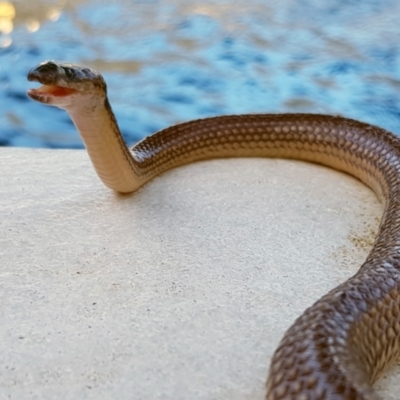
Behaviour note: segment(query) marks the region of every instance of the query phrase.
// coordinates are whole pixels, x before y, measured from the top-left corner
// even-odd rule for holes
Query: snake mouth
[[[42,85],[41,87],[37,88],[33,88],[28,90],[27,93],[30,97],[47,96],[52,95],[50,96],[57,97],[63,97],[77,92],[77,90],[75,89],[54,85]]]
[[[38,65],[30,70],[27,76],[28,81],[37,82],[42,85],[38,88],[34,88],[27,91],[27,95],[34,100],[47,104],[54,105],[60,107],[63,103],[63,109],[69,100],[69,96],[75,97],[74,94],[95,91],[106,92],[106,85],[101,75],[94,70],[72,64],[67,64],[57,63],[53,61],[47,61]]]
[[[47,104],[52,104],[52,99],[59,98],[64,98],[74,93],[78,92],[78,90],[56,85],[47,85],[45,84],[38,88],[32,88],[27,91],[27,95],[32,99],[39,102]]]
[[[57,65],[51,62],[47,62],[49,63],[42,64],[37,67],[32,69],[28,74],[28,80],[32,82],[37,82],[43,85],[38,88],[32,88],[27,91],[28,96],[35,100],[47,103],[50,97],[65,97],[78,92],[78,90],[57,84],[59,80]]]

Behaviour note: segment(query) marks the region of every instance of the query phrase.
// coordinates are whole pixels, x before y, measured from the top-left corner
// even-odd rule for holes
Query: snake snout
[[[58,65],[52,61],[46,61],[31,69],[28,74],[27,79],[30,81],[36,81],[47,85],[51,85],[56,83],[60,76],[60,70]]]

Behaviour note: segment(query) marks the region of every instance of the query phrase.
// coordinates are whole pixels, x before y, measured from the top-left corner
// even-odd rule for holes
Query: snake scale
[[[366,260],[355,275],[324,296],[302,314],[286,332],[273,356],[267,380],[266,400],[375,400],[379,398],[371,386],[384,370],[399,357],[400,347],[400,139],[391,133],[372,125],[336,116],[305,114],[269,114],[224,116],[191,121],[167,128],[145,138],[130,149],[125,144],[108,101],[106,83],[99,73],[91,69],[70,64],[63,64],[47,61],[33,68],[28,75],[28,80],[40,82],[43,86],[28,91],[28,95],[34,100],[64,109],[69,113],[83,140],[96,171],[105,185],[118,192],[133,192],[156,176],[169,169],[200,160],[228,157],[274,157],[296,159],[322,164],[353,175],[372,188],[385,203],[384,213],[375,242]]]

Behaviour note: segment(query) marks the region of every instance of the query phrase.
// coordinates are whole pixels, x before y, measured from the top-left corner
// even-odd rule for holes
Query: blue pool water
[[[341,115],[376,124],[400,135],[400,2],[396,0],[332,0],[328,2],[317,0],[282,0],[275,2],[260,0],[235,1],[173,0],[28,0],[0,2],[0,146],[60,147],[82,148],[79,137],[65,112],[35,103],[26,97],[26,89],[35,85],[25,80],[29,69],[44,60],[51,59],[88,65],[102,72],[108,83],[110,100],[126,140],[131,143],[155,131],[182,121],[223,114],[274,112],[308,112]]]

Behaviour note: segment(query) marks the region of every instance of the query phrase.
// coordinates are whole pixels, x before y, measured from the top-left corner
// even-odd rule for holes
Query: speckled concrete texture
[[[319,166],[293,161],[250,159],[223,160],[198,163],[165,173],[132,196],[118,196],[103,186],[96,176],[84,151],[10,149],[2,148],[0,154],[0,399],[109,399],[172,400],[263,399],[265,380],[271,355],[285,330],[300,313],[326,292],[354,273],[365,258],[378,228],[382,206],[370,190],[351,177]],[[378,383],[383,399],[398,399],[400,368],[396,367]]]

